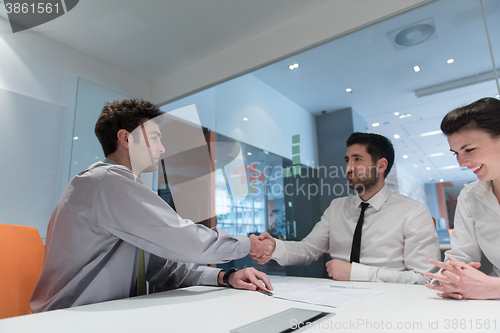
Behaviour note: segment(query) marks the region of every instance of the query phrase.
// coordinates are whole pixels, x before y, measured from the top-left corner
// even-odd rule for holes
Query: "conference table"
[[[48,312],[0,320],[0,333],[45,332],[55,333],[102,332],[229,332],[233,329],[291,308],[300,308],[335,313],[335,315],[309,325],[300,330],[311,332],[388,332],[500,332],[500,300],[479,301],[475,300],[449,300],[438,297],[435,291],[429,290],[425,286],[381,283],[348,282],[350,285],[384,291],[379,295],[336,308],[279,299],[256,292],[219,287],[197,286],[178,289],[160,293]],[[328,283],[333,280],[296,277],[270,276],[272,283],[276,285],[283,283]]]

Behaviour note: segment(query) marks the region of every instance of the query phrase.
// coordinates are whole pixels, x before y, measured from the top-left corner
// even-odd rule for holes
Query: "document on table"
[[[273,285],[273,297],[278,298],[295,301],[319,305],[334,307],[338,307],[381,294],[385,291],[375,290],[354,286],[350,284],[341,284],[333,282],[328,284],[320,283],[310,283],[306,284],[300,283],[281,283]]]

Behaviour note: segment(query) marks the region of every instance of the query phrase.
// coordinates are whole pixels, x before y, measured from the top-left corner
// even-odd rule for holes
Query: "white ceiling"
[[[498,94],[494,80],[419,98],[415,97],[414,90],[492,70],[492,63],[479,1],[463,0],[441,0],[380,23],[342,38],[261,69],[252,74],[276,90],[312,113],[317,114],[324,110],[328,112],[351,107],[365,118],[369,124],[380,123],[378,127],[368,126],[367,131],[379,133],[391,138],[396,149],[396,162],[424,182],[449,181],[457,183],[460,189],[466,183],[477,179],[470,170],[461,170],[450,152],[445,136],[441,134],[421,137],[422,133],[440,130],[441,121],[445,114],[455,108],[481,98]],[[432,17],[437,27],[437,36],[421,44],[397,51],[388,33]],[[500,64],[500,0],[483,0],[497,66]],[[411,113],[411,117],[401,119],[394,115],[395,111],[401,114]],[[287,66],[298,62],[299,68],[290,71]],[[421,66],[421,71],[416,73],[412,70],[415,65]],[[346,93],[345,88],[353,88],[353,93]],[[437,153],[445,153],[441,156],[428,157]],[[449,58],[456,60],[451,64],[446,63]],[[401,139],[395,139],[393,134],[398,134]]]

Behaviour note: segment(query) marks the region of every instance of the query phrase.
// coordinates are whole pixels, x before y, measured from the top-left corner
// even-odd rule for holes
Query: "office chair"
[[[44,253],[44,246],[37,229],[33,227],[21,226],[4,224],[0,223],[0,319],[28,314],[31,314],[29,303],[32,294],[41,272],[43,263]]]

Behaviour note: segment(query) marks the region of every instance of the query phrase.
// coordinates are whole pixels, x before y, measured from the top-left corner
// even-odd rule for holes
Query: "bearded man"
[[[253,256],[261,265],[274,258],[280,265],[307,265],[316,260],[329,250],[332,259],[326,263],[327,274],[335,280],[348,281],[372,281],[393,283],[424,284],[429,280],[422,275],[427,271],[436,269],[426,259],[431,258],[440,258],[439,243],[430,211],[426,206],[406,196],[390,192],[384,182],[394,163],[394,149],[389,139],[377,134],[355,132],[348,139],[345,159],[349,186],[356,191],[357,195],[334,199],[310,234],[301,241],[283,241],[272,238],[268,233],[261,234],[259,239],[263,240],[271,239],[274,243],[274,251],[259,257]]]

